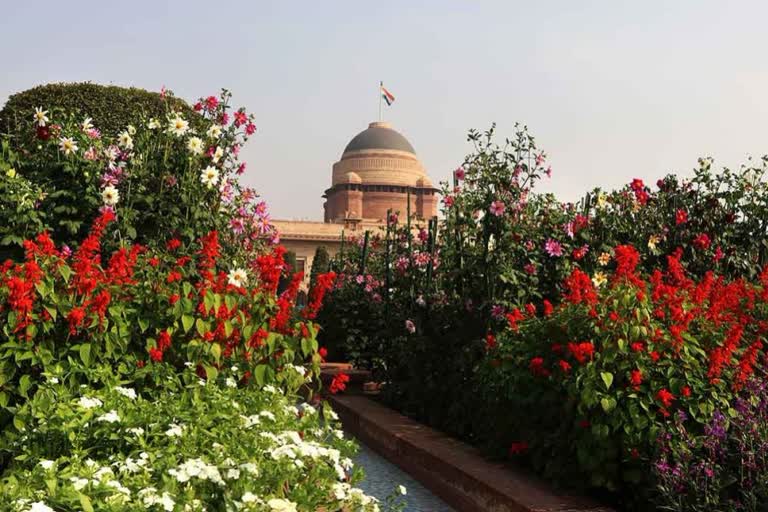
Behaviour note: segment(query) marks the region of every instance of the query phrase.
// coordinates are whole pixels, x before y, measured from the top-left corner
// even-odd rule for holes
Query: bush
[[[0,112],[0,133],[11,135],[11,140],[19,142],[29,140],[30,135],[26,128],[36,107],[53,106],[82,118],[91,117],[95,126],[101,130],[103,136],[114,138],[129,125],[140,126],[143,120],[153,118],[163,118],[168,110],[169,101],[172,110],[178,111],[186,118],[192,120],[198,117],[192,108],[181,99],[165,97],[161,94],[134,87],[105,86],[88,82],[82,83],[54,83],[42,85],[11,95]]]
[[[326,247],[324,246],[319,246],[316,250],[313,259],[313,261],[310,273],[310,290],[314,287],[317,280],[317,276],[320,274],[327,273],[330,269],[330,257]]]
[[[224,370],[216,382],[199,380],[192,371],[177,375],[161,367],[146,368],[136,373],[152,373],[162,387],[143,390],[119,385],[122,380],[112,377],[101,388],[89,387],[72,392],[62,382],[66,374],[51,373],[36,395],[19,410],[18,416],[30,427],[26,434],[7,437],[3,447],[15,457],[2,480],[0,503],[3,510],[27,510],[34,501],[57,510],[107,510],[114,511],[175,510],[195,511],[214,510],[337,510],[343,507],[363,511],[378,510],[377,500],[352,487],[362,476],[349,458],[355,451],[353,442],[345,440],[333,413],[326,405],[320,410],[265,385],[260,391],[238,388],[237,381],[243,379],[243,370]],[[130,381],[141,381],[140,375],[122,375]]]

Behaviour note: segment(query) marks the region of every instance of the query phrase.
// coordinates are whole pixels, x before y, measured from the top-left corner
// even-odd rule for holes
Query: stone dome
[[[359,175],[353,172],[349,172],[344,176],[344,180],[348,183],[354,183],[358,184],[363,182]]]
[[[390,124],[385,122],[372,122],[367,129],[359,133],[349,142],[344,151],[344,155],[349,152],[369,150],[390,150],[406,152],[415,155],[415,150],[408,140],[401,134],[392,128]]]

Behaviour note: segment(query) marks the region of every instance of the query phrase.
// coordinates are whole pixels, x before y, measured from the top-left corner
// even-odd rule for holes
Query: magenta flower
[[[490,212],[494,215],[498,217],[503,215],[506,207],[503,201],[493,201],[490,206]]]
[[[558,257],[562,256],[562,248],[561,244],[557,241],[550,238],[546,242],[544,247],[547,254],[551,257]]]
[[[523,267],[526,273],[530,275],[534,275],[537,273],[537,269],[535,265],[532,263],[528,263]]]
[[[457,181],[463,181],[465,177],[465,171],[461,166],[454,171],[454,175]]]

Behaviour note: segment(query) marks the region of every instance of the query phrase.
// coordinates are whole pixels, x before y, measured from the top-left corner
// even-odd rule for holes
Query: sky
[[[446,180],[471,149],[465,140],[469,128],[485,129],[496,121],[499,137],[512,136],[516,120],[527,125],[549,157],[554,175],[540,187],[569,202],[595,187],[616,188],[636,177],[651,183],[669,172],[690,174],[699,156],[712,156],[719,166],[738,167],[749,156],[768,154],[768,30],[768,2],[695,0],[515,1],[392,0],[381,2],[355,0],[205,2],[193,0],[171,2],[136,0],[127,3],[40,0],[8,3],[0,20],[0,46],[3,50],[0,104],[11,94],[43,83],[78,80],[159,90],[163,85],[189,101],[228,88],[236,104],[255,114],[259,130],[240,154],[249,166],[245,181],[263,194],[276,218],[322,220],[322,193],[330,186],[331,168],[350,139],[378,117],[378,80],[397,97],[384,117],[411,141],[433,181]]]

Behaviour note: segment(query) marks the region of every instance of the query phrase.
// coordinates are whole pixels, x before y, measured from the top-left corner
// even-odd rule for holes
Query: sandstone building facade
[[[324,222],[277,220],[273,222],[280,233],[281,243],[296,254],[298,270],[305,271],[304,289],[308,285],[313,256],[318,246],[324,245],[333,256],[340,248],[342,236],[349,238],[361,235],[367,230],[377,232],[386,221],[387,211],[399,212],[401,219],[407,214],[409,199],[412,218],[425,220],[434,217],[437,213],[438,192],[432,183],[409,141],[387,122],[373,122],[348,143],[339,160],[332,166],[331,185],[324,193]]]

